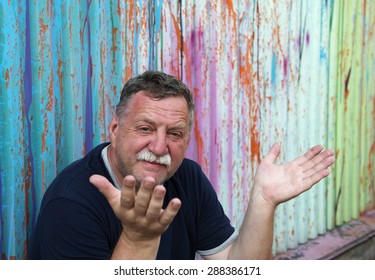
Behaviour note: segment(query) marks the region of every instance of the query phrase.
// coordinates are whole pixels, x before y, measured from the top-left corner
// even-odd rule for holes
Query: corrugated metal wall
[[[212,181],[227,212],[236,227],[241,224],[257,164],[273,142],[282,143],[281,161],[290,160],[319,142],[337,151],[337,162],[330,177],[308,192],[278,208],[276,215],[274,253],[282,252],[359,216],[362,212],[374,208],[375,144],[375,1],[317,1],[313,0],[257,1],[252,0],[200,1],[145,0],[133,1],[64,0],[58,1],[0,0],[0,198],[1,207],[0,248],[3,259],[23,259],[26,255],[27,243],[36,218],[43,193],[58,172],[66,165],[106,139],[107,128],[124,82],[130,77],[147,69],[159,69],[178,76],[193,89],[197,108],[191,144],[187,156],[198,161]]]

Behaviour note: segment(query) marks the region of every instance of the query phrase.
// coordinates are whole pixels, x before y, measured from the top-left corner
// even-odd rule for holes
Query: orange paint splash
[[[172,18],[173,24],[175,31],[175,38],[176,42],[175,47],[175,52],[172,53],[176,54],[176,55],[175,59],[172,60],[170,64],[171,69],[173,74],[181,78],[179,74],[179,69],[181,61],[180,56],[182,44],[181,33],[181,29],[179,25],[179,20],[180,20],[179,16],[175,17],[172,13],[171,18]],[[181,9],[181,7],[178,8]]]
[[[251,54],[246,53],[241,56],[241,62],[239,71],[241,82],[242,87],[245,94],[249,103],[249,110],[248,117],[251,121],[250,130],[248,131],[250,139],[250,147],[251,151],[250,155],[251,161],[255,162],[259,160],[260,156],[260,149],[259,134],[257,124],[258,117],[259,111],[258,100],[258,96],[255,85],[255,82],[257,78],[257,74],[252,65],[251,60],[252,55],[251,51],[253,48],[255,33],[254,35],[254,31],[248,38],[246,43],[247,47],[245,49],[249,50]]]

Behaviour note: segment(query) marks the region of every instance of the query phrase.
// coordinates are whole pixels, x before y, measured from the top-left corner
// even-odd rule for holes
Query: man
[[[194,259],[196,252],[206,259],[270,259],[272,255],[274,213],[277,205],[302,193],[329,174],[328,167],[335,161],[332,150],[323,150],[323,146],[316,146],[294,161],[278,166],[273,165],[280,152],[280,146],[274,145],[258,167],[248,207],[243,224],[238,233],[234,230],[225,214],[209,181],[197,163],[184,158],[189,142],[193,116],[194,105],[190,91],[183,83],[174,77],[158,71],[149,71],[128,81],[124,87],[114,116],[109,126],[110,143],[101,144],[83,158],[70,165],[60,173],[45,193],[30,249],[30,259]]]

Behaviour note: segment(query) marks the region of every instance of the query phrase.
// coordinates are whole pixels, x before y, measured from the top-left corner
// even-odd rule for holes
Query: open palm
[[[323,146],[319,145],[313,147],[304,154],[296,159],[281,165],[275,165],[275,162],[280,153],[280,147],[278,144],[274,144],[266,156],[261,162],[257,170],[255,178],[254,191],[259,195],[261,195],[264,200],[274,206],[291,199],[297,196],[310,188],[330,173],[328,169],[335,161],[333,150],[324,150]]]

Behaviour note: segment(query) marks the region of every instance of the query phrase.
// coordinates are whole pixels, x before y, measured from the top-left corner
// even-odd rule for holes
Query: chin
[[[152,177],[155,179],[156,185],[163,185],[167,179],[165,176],[161,176],[163,177]]]
[[[135,175],[137,174],[135,172],[134,176],[137,182],[138,183],[136,184],[140,186],[141,182],[147,177],[152,177],[155,181],[155,185],[162,185],[168,178],[167,179],[165,175],[162,175],[164,176],[158,175],[147,173],[145,173],[139,176]]]

